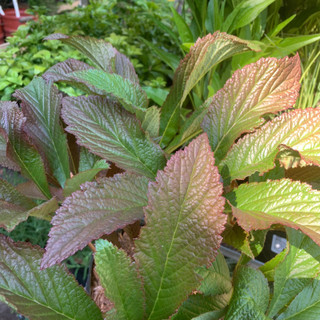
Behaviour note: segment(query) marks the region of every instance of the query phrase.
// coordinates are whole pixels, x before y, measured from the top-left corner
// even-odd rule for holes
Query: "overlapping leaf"
[[[173,85],[162,108],[160,127],[160,134],[162,138],[161,144],[167,145],[176,133],[177,134],[180,115],[180,108],[182,104],[191,90],[197,83],[213,66],[226,59],[238,53],[250,50],[250,43],[236,37],[228,35],[224,33],[216,32],[198,40],[190,50],[189,54],[181,61],[179,66],[175,73],[173,81]]]
[[[189,296],[187,300],[183,303],[176,314],[171,318],[174,320],[187,320],[198,319],[197,317],[205,316],[209,313],[208,318],[198,318],[204,320],[218,320],[222,318],[225,314],[226,310],[222,307],[220,309],[221,301],[218,300],[221,299],[221,296],[217,297],[210,296],[206,296],[202,294],[195,294]],[[225,299],[226,303],[229,300]]]
[[[77,49],[85,55],[99,68],[109,73],[115,73],[129,80],[134,83],[139,83],[139,81],[132,64],[127,57],[117,51],[111,44],[106,42],[103,40],[99,40],[94,38],[77,36],[69,36],[56,33],[58,34],[53,34],[45,38],[47,40],[59,40],[67,44],[72,46]]]
[[[232,179],[242,179],[256,172],[257,171],[261,173],[265,172],[274,167],[274,160],[278,152],[281,145],[297,150],[305,163],[320,165],[320,109],[316,108],[310,108],[304,110],[298,109],[289,113],[285,113],[269,122],[260,129],[256,130],[255,133],[247,135],[241,139],[234,145],[220,165],[225,171],[225,175]]]
[[[158,170],[164,167],[166,160],[159,146],[150,141],[145,135],[141,128],[140,122],[132,115],[118,105],[106,98],[90,96],[92,97],[67,98],[63,100],[63,105],[62,114],[65,122],[69,125],[66,130],[76,136],[78,144],[86,147],[93,153],[113,162],[120,168],[150,177],[154,178]]]
[[[320,192],[311,189],[310,185],[286,179],[270,181],[258,183],[243,184],[227,196],[233,207],[232,209],[233,215],[237,218],[239,225],[247,231],[258,229],[267,229],[273,224],[280,224],[291,227],[295,229],[299,229],[320,245]]]
[[[54,213],[59,207],[59,205],[57,199],[54,197],[51,198],[51,199],[35,207],[28,211],[28,215],[36,217],[44,220],[51,221],[52,217]]]
[[[117,319],[122,320],[141,320],[144,316],[144,300],[141,280],[138,276],[135,264],[131,263],[131,260],[124,251],[118,249],[109,242],[104,240],[98,240],[96,243],[95,263],[100,282],[104,288],[106,297],[113,302],[117,311]]]
[[[224,256],[219,252],[215,260],[209,268],[203,267],[198,270],[198,274],[199,273],[203,279],[200,286],[199,291],[207,295],[220,295],[228,293],[232,290],[232,285],[228,265],[225,260]]]
[[[268,316],[272,318],[285,306],[289,304],[303,289],[309,285],[312,281],[320,272],[320,247],[312,241],[309,237],[298,231],[287,228],[288,239],[289,243],[289,252],[283,262],[276,268],[274,278],[274,292],[268,311]]]
[[[320,312],[320,302],[319,298],[320,292],[320,279],[319,275],[317,278],[313,280],[311,284],[303,289],[292,302],[284,312],[279,315],[280,316],[275,319],[280,320],[299,320],[303,319],[314,320],[318,320]]]
[[[35,206],[35,203],[26,197],[22,195],[19,191],[7,182],[7,181],[0,179],[0,226],[5,228],[10,231],[19,223],[27,219],[28,215],[27,211]]]
[[[23,112],[27,119],[25,129],[36,145],[44,154],[48,161],[54,175],[63,187],[65,182],[70,176],[69,161],[66,137],[60,124],[60,117],[61,101],[62,97],[59,93],[57,87],[50,82],[46,83],[44,79],[40,78],[35,78],[25,87],[16,91],[15,96],[23,102],[22,106]]]
[[[248,65],[234,73],[231,79],[228,80],[222,89],[206,102],[210,106],[202,124],[202,128],[208,135],[211,147],[215,153],[215,159],[222,160],[234,142],[242,133],[250,131],[263,123],[262,115],[268,113],[274,113],[291,107],[295,102],[298,95],[300,74],[300,60],[298,54],[292,58],[286,57],[282,59],[278,60],[274,58],[262,58],[258,62]]]
[[[163,319],[172,315],[182,302],[200,284],[200,276],[195,272],[197,268],[213,260],[222,239],[221,235],[226,218],[222,213],[225,200],[221,197],[222,187],[217,169],[214,165],[214,158],[210,148],[207,136],[204,134],[193,140],[185,150],[177,152],[169,161],[164,171],[159,171],[155,183],[149,184],[148,205],[145,209],[147,226],[142,229],[140,239],[136,241],[136,259],[140,268],[147,299],[146,304],[147,319]]]
[[[224,319],[229,320],[247,319],[254,320],[262,320],[267,319],[265,316],[265,312],[267,308],[269,300],[269,289],[267,280],[260,271],[247,267],[241,267],[237,272],[234,279],[234,290],[227,313]]]
[[[88,170],[83,171],[75,175],[71,178],[66,181],[65,188],[63,189],[63,193],[66,197],[70,195],[75,191],[80,189],[80,185],[88,181],[90,181],[101,171],[109,168],[110,165],[104,160],[98,160],[93,166],[93,168]]]
[[[21,169],[22,174],[34,181],[37,186],[46,197],[50,198],[50,193],[48,183],[46,177],[43,163],[40,155],[31,143],[29,142],[27,137],[23,130],[26,120],[18,106],[13,102],[11,103],[5,102],[0,104],[0,126],[3,130],[8,140],[7,153],[8,158],[17,163]]]
[[[144,112],[148,104],[147,96],[146,94],[137,83],[134,83],[120,76],[121,75],[107,73],[101,70],[93,69],[82,71],[77,71],[70,74],[69,75],[76,83],[79,79],[81,83],[88,83],[89,87],[98,88],[97,94],[102,93],[105,95],[110,94],[118,100],[124,108],[132,113],[139,115],[139,112]]]
[[[40,248],[34,247],[24,243],[15,244],[10,240],[1,235],[0,236],[0,295],[5,298],[7,302],[15,306],[18,311],[32,320],[54,319],[65,320],[103,320],[102,315],[98,308],[85,292],[83,288],[78,285],[74,278],[61,266],[55,266],[49,269],[40,271],[39,265],[43,252]]]
[[[140,219],[144,217],[142,207],[147,204],[147,194],[148,178],[125,174],[120,174],[110,178],[105,178],[98,181],[100,182],[87,182],[81,186],[82,191],[77,191],[65,200],[60,208],[52,220],[52,227],[49,234],[49,239],[41,266],[45,268],[63,260],[78,250],[82,249],[91,241],[97,239],[105,234],[109,234],[115,230]]]
[[[74,59],[70,58],[62,62],[56,64],[47,70],[42,76],[45,79],[49,81],[53,81],[54,82],[64,80],[70,80],[69,74],[76,71],[81,71],[91,69],[93,69],[93,67],[81,61]]]
[[[7,136],[5,132],[1,127],[0,130],[0,165],[7,168],[17,171],[21,170],[20,169],[18,165],[7,157],[7,146],[8,140]]]

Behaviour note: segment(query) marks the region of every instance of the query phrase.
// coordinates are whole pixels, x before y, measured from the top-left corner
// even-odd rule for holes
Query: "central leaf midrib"
[[[179,216],[178,214],[176,226],[173,234],[169,249],[167,253],[165,263],[161,277],[160,283],[157,294],[156,298],[153,304],[153,307],[148,317],[148,320],[152,318],[151,317],[154,312],[156,306],[159,299],[160,293],[162,289],[162,285],[164,280],[164,275],[165,275],[169,259],[169,257],[171,253],[178,228],[180,219],[182,214],[182,209],[187,198],[193,177],[195,169],[195,164],[197,161],[199,154],[200,151],[201,153],[201,150],[199,150],[195,160],[194,161],[192,171],[190,175],[190,178],[188,186],[182,203],[180,207]],[[181,173],[180,176],[181,178]]]
[[[139,164],[141,169],[146,169],[151,175],[152,173],[152,178],[154,178],[155,174],[140,158],[135,152],[131,150],[123,143],[121,139],[119,139],[119,135],[116,135],[113,130],[109,129],[105,124],[101,125],[94,119],[91,118],[91,114],[87,114],[87,110],[83,109],[80,104],[80,107],[75,107],[77,111],[80,109],[86,116],[89,121],[93,123],[99,130],[102,130],[104,137],[106,134],[109,141],[114,144],[118,144],[122,149],[126,151],[129,156],[133,159]],[[130,128],[128,129],[128,127],[121,117],[123,124],[127,130],[126,133],[129,137],[132,137],[128,134],[128,130],[130,132]],[[87,147],[84,142],[87,140],[84,134],[82,138],[82,143],[84,147]],[[114,113],[115,110],[111,110],[111,116],[114,118],[119,115]],[[75,134],[79,131],[73,126],[73,130]],[[105,149],[103,146],[103,150],[110,153],[110,148]],[[93,107],[98,108],[99,111],[104,111],[97,107],[96,105],[92,104]],[[118,127],[114,127],[115,130],[118,134],[117,128]],[[97,133],[91,131],[93,136]],[[115,105],[111,107],[115,109]],[[88,147],[93,151],[92,147]],[[138,170],[133,168],[130,170]],[[72,114],[66,113],[70,116]],[[108,123],[107,119],[105,123]],[[113,122],[117,124],[117,121]],[[98,144],[97,146],[101,148]],[[141,174],[143,172],[138,172]],[[111,139],[109,138],[111,135]],[[142,164],[142,168],[141,167]]]

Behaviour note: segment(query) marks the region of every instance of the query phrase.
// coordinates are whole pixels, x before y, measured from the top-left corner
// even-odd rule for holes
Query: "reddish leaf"
[[[146,311],[149,319],[165,319],[172,315],[189,294],[199,286],[200,279],[196,272],[197,268],[205,264],[209,265],[216,255],[222,239],[221,235],[226,221],[226,216],[222,214],[224,202],[222,195],[222,186],[217,169],[214,165],[214,158],[210,148],[207,136],[203,134],[191,142],[189,146],[172,156],[164,170],[158,172],[156,182],[149,184],[148,205],[145,209],[147,226],[142,228],[141,237],[136,242],[137,252],[135,256],[139,265],[143,279],[146,296]]]
[[[274,113],[289,108],[295,103],[300,87],[299,81],[300,77],[300,60],[298,54],[292,58],[286,57],[282,59],[268,58],[263,58],[256,62],[236,71],[233,75],[219,91],[207,102],[210,106],[202,124],[202,128],[208,135],[212,149],[215,153],[215,158],[221,160],[226,154],[236,139],[244,132],[249,132],[263,123],[262,115],[269,113]]]
[[[111,178],[106,178],[102,179],[97,182],[87,182],[81,186],[81,191],[74,192],[71,196],[66,199],[52,220],[53,226],[49,234],[49,240],[46,247],[46,251],[41,264],[41,268],[46,268],[65,259],[77,251],[82,249],[91,241],[97,239],[105,234],[109,234],[116,230],[144,217],[142,207],[146,205],[147,201],[147,191],[148,179],[144,177],[139,177],[135,175],[125,174],[118,174]]]

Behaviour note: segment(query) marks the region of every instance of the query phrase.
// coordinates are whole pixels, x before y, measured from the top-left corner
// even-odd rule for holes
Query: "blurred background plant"
[[[167,1],[128,0],[130,1],[111,0],[109,1],[92,1],[88,6],[51,16],[43,13],[42,6],[37,6],[30,10],[34,14],[41,13],[37,21],[31,21],[20,27],[13,37],[8,38],[9,46],[4,50],[0,51],[0,94],[1,100],[10,100],[12,94],[15,90],[28,84],[34,76],[40,75],[51,66],[68,58],[80,59],[87,62],[80,53],[56,41],[45,42],[43,38],[53,33],[63,33],[69,35],[84,35],[107,40],[119,50],[130,58],[141,80],[149,86],[162,87],[169,85],[173,72],[158,57],[153,55],[150,48],[140,40],[142,38],[152,42],[155,38],[160,47],[176,55],[179,49],[173,43],[170,36],[157,26],[158,21],[171,20],[171,13]],[[71,88],[67,87],[63,90],[71,95],[78,94]]]
[[[172,10],[175,27],[178,33],[178,37],[172,32],[168,32],[175,43],[180,49],[180,55],[175,57],[160,49],[149,43],[154,50],[156,55],[162,58],[173,70],[181,57],[181,53],[186,54],[189,49],[198,38],[218,30],[223,31],[249,41],[256,45],[257,52],[251,51],[232,57],[231,61],[226,61],[213,70],[206,78],[200,81],[190,100],[193,107],[197,107],[206,99],[211,96],[221,88],[234,71],[263,57],[272,57],[281,58],[288,55],[294,54],[299,50],[303,66],[302,88],[300,98],[295,106],[299,107],[316,106],[319,100],[318,78],[319,74],[319,57],[318,53],[320,36],[319,30],[320,16],[320,0],[307,1],[295,0],[200,0],[196,1],[190,0],[176,0]],[[159,27],[168,31],[169,26],[159,21]]]

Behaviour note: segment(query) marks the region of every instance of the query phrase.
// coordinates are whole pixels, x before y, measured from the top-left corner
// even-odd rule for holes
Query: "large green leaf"
[[[247,25],[251,22],[258,17],[259,14],[271,4],[276,0],[244,0],[240,2],[228,16],[224,23],[223,22],[222,30],[231,33],[235,30],[242,27]]]
[[[105,240],[98,240],[96,243],[95,263],[100,282],[104,288],[106,297],[113,302],[117,311],[117,320],[139,320],[143,319],[144,313],[144,300],[141,280],[138,276],[136,266],[126,254],[123,250],[119,250],[109,242]]]
[[[26,197],[22,194],[15,188],[6,181],[1,179],[0,180],[0,227],[3,227],[10,231],[14,229],[17,224],[27,219],[28,216],[27,211],[35,206],[35,203]]]
[[[63,260],[84,247],[91,241],[99,238],[105,234],[109,234],[118,229],[143,218],[143,212],[142,208],[147,204],[147,193],[148,179],[144,177],[139,177],[135,175],[123,174],[119,174],[109,178],[102,179],[97,182],[87,182],[81,186],[81,191],[77,191],[65,200],[53,219],[45,254],[41,266],[45,268]]]
[[[47,40],[59,40],[67,44],[72,46],[77,49],[85,55],[99,68],[109,73],[116,73],[122,77],[127,79],[134,83],[139,83],[139,81],[132,64],[128,58],[122,54],[117,51],[111,44],[106,42],[103,40],[88,37],[74,36],[69,36],[57,33],[58,34],[53,34],[45,38]]]
[[[31,320],[53,320],[57,319],[62,320],[102,320],[102,315],[98,308],[85,292],[83,288],[79,286],[72,275],[68,274],[64,267],[60,266],[55,266],[49,269],[40,271],[39,265],[44,250],[25,243],[13,243],[10,239],[6,239],[3,235],[0,235],[0,294],[9,303],[16,307],[19,312],[26,316]]]
[[[36,146],[43,152],[49,163],[54,175],[57,179],[63,188],[65,182],[70,176],[68,150],[66,137],[60,124],[60,117],[61,101],[62,97],[59,93],[58,89],[51,82],[47,83],[41,78],[34,78],[28,86],[16,91],[15,96],[23,102],[22,107],[23,112],[27,119],[25,130],[32,139]]]
[[[303,289],[292,302],[283,313],[281,313],[275,320],[300,320],[304,319],[313,320],[318,320],[320,315],[320,302],[319,298],[320,294],[320,281],[318,275],[317,279],[314,279],[311,284]]]
[[[300,60],[298,55],[292,58],[284,58],[280,60],[273,58],[262,58],[258,62],[248,65],[234,73],[231,79],[228,80],[222,89],[217,92],[214,96],[206,101],[206,104],[210,104],[209,110],[204,119],[202,125],[203,130],[208,134],[211,146],[215,154],[215,158],[219,160],[223,159],[227,152],[238,137],[245,132],[249,132],[263,123],[262,115],[268,113],[275,113],[293,106],[296,100],[300,86],[299,82],[300,76]]]
[[[310,185],[287,179],[280,180],[246,184],[241,185],[231,193],[226,195],[232,206],[233,215],[237,218],[239,225],[247,231],[258,229],[267,229],[273,224],[280,224],[291,227],[295,229],[299,229],[320,245],[320,192],[311,189]]]
[[[141,128],[140,122],[132,115],[115,103],[106,98],[90,96],[90,97],[67,98],[63,100],[62,116],[67,124],[69,125],[66,130],[76,136],[78,144],[86,147],[93,153],[113,162],[119,167],[125,170],[131,171],[154,178],[158,170],[164,167],[166,160],[159,146],[154,143],[147,138]]]
[[[222,192],[222,187],[217,169],[214,165],[214,158],[210,148],[207,136],[203,134],[191,142],[189,146],[173,155],[168,162],[164,171],[159,171],[155,182],[149,184],[148,205],[145,209],[147,227],[142,228],[140,239],[136,241],[136,259],[140,269],[147,299],[146,304],[147,319],[163,319],[169,317],[200,283],[200,276],[195,272],[197,268],[213,260],[222,239],[221,235],[226,218],[222,213],[224,200],[221,196]]]
[[[269,289],[267,280],[260,271],[247,267],[241,267],[237,272],[234,279],[234,290],[227,313],[224,319],[229,320],[247,319],[254,320],[262,320],[267,319],[265,315],[269,300]]]
[[[109,94],[116,98],[124,108],[132,113],[136,113],[139,117],[139,111],[144,113],[148,103],[147,96],[146,94],[137,83],[134,83],[120,76],[121,75],[107,73],[101,70],[93,69],[82,71],[78,71],[68,74],[75,81],[79,80],[83,83],[84,82],[89,84],[89,85],[99,89],[98,93],[100,93],[100,90],[105,94],[109,95]]]
[[[250,50],[250,46],[249,42],[240,39],[236,37],[231,36],[224,33],[216,32],[198,40],[190,50],[189,54],[181,61],[175,73],[172,86],[162,109],[160,125],[160,135],[162,136],[161,145],[167,145],[178,131],[180,115],[180,109],[184,101],[191,90],[211,68],[220,62],[238,53]]]
[[[34,181],[39,189],[47,198],[51,197],[43,163],[41,157],[35,148],[29,141],[23,129],[26,120],[16,103],[12,102],[0,103],[0,126],[4,131],[8,139],[7,152],[8,157],[16,162],[21,169],[22,174]]]
[[[272,318],[307,286],[311,283],[314,278],[320,273],[320,249],[318,245],[312,241],[309,237],[298,231],[287,228],[289,247],[289,252],[283,262],[276,267],[274,278],[274,289],[273,296],[268,309],[268,316]]]
[[[316,108],[309,108],[304,110],[298,109],[289,113],[285,113],[269,122],[261,128],[257,130],[252,134],[248,134],[237,142],[228,153],[225,159],[220,164],[220,168],[223,168],[225,177],[229,176],[232,179],[242,179],[249,176],[257,171],[261,173],[268,171],[274,167],[274,160],[281,146],[288,147],[298,151],[302,159],[308,164],[313,164],[320,165],[320,141],[318,138],[320,131],[320,109]]]

